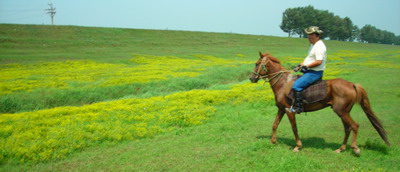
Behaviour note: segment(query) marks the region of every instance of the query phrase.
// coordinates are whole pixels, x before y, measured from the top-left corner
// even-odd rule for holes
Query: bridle
[[[268,69],[266,68],[266,64],[267,65],[269,61],[267,61],[267,57],[263,57],[261,61],[261,63],[258,67],[257,72],[253,72],[255,71],[252,72],[256,75],[256,78],[260,78],[266,80],[268,77]],[[266,74],[265,75],[261,75],[260,73],[262,69]]]
[[[256,76],[256,78],[260,78],[264,80],[266,81],[264,82],[269,82],[276,78],[277,78],[271,85],[272,88],[276,83],[278,83],[281,78],[283,77],[283,73],[287,73],[291,71],[283,70],[270,74],[268,74],[268,70],[266,66],[270,61],[270,59],[269,61],[265,55],[262,59],[260,64],[257,70],[257,72],[252,71]],[[265,75],[261,75],[260,73],[262,69],[265,73]],[[267,77],[271,75],[271,77]]]

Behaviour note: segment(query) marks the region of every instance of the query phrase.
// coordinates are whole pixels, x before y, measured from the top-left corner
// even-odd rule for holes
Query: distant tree
[[[284,32],[288,33],[288,37],[291,37],[294,32],[294,30],[296,27],[296,19],[295,21],[296,15],[297,17],[296,11],[289,9],[285,9],[287,10],[283,13],[282,22],[280,26],[280,27]]]
[[[333,40],[338,40],[343,41],[344,38],[346,34],[346,27],[344,21],[338,16],[334,16],[330,21],[334,26],[330,27],[331,34],[330,35],[330,39]]]
[[[378,43],[387,44],[392,44],[394,43],[395,35],[394,33],[386,31],[381,31],[380,39]]]
[[[289,37],[293,36],[291,35],[296,35],[303,36],[303,31],[302,29],[306,24],[308,22],[306,16],[306,11],[309,12],[313,10],[313,7],[309,6],[307,7],[289,8],[285,10],[285,12],[283,14],[282,22],[280,26],[281,29],[285,32],[289,34]]]
[[[333,21],[335,16],[333,15],[335,14],[331,13],[328,11],[317,10],[317,14],[315,20],[317,21],[314,21],[315,25],[320,27],[320,29],[324,31],[323,37],[330,37],[332,33],[334,25]],[[304,32],[303,34],[305,34]]]
[[[357,36],[358,27],[354,25],[350,19],[351,18],[346,17],[343,19],[337,16],[336,15],[333,19],[332,23],[335,24],[331,27],[331,32],[329,36],[331,40],[348,41],[353,41]]]
[[[294,30],[296,27],[296,22],[295,17],[296,19],[297,15],[296,11],[289,9],[285,9],[287,10],[283,13],[282,22],[280,26],[280,27],[284,32],[288,33],[288,37],[291,37],[293,33],[294,35]]]
[[[335,40],[353,40],[356,34],[352,32],[357,31],[357,27],[353,25],[352,21],[347,17],[343,19],[333,14],[328,11],[318,10],[311,6],[307,6],[305,7],[289,8],[284,11],[283,14],[282,22],[280,26],[283,31],[289,34],[289,37],[293,35],[299,35],[300,37],[304,37],[308,36],[304,33],[304,29],[310,26],[317,26],[324,31],[323,37],[328,37]]]
[[[360,29],[355,25],[353,23],[349,17],[342,18],[333,14],[328,11],[320,10],[315,9],[313,6],[305,6],[307,7],[288,8],[283,12],[282,21],[280,27],[284,32],[288,33],[288,36],[298,35],[300,37],[306,37],[308,36],[304,33],[304,29],[310,26],[317,26],[324,31],[323,37],[328,38],[332,40],[345,41],[352,41],[357,40],[361,42],[374,43],[389,44],[393,44],[400,45],[400,38],[394,34],[390,32],[381,30],[375,27],[370,25],[366,25]]]
[[[397,38],[394,33],[383,30],[377,29],[376,27],[369,25],[365,25],[360,31],[360,41],[370,43],[390,44],[394,44],[399,45],[396,41],[397,41]]]
[[[360,31],[360,41],[366,43],[375,43],[377,42],[376,38],[377,33],[377,29],[373,26],[369,25],[365,25]]]
[[[400,45],[400,36],[396,36],[395,38],[394,36],[393,43],[396,45]]]
[[[308,7],[302,7],[298,8],[299,12],[299,17],[301,17],[301,23],[300,21],[298,27],[296,30],[296,34],[300,36],[301,37],[306,37],[308,36],[304,33],[304,29],[310,26],[319,26],[318,23],[318,11],[311,6],[306,6]]]

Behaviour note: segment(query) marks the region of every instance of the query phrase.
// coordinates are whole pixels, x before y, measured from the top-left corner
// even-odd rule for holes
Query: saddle
[[[316,81],[316,82],[309,86],[304,90],[303,91],[303,102],[306,104],[311,104],[322,100],[326,98],[327,96],[327,87],[326,80],[322,80],[323,79]],[[287,83],[285,86],[285,96],[290,99],[293,100],[293,90],[291,89],[294,82],[294,81],[300,77],[300,75],[293,75],[288,77]]]

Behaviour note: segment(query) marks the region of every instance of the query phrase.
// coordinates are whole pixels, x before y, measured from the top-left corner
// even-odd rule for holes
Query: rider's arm
[[[308,68],[311,68],[316,67],[322,64],[323,61],[321,60],[317,60],[312,63],[305,66]],[[304,65],[303,62],[302,65]]]

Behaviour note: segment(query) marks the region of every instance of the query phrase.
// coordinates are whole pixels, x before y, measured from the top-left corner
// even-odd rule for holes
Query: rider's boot
[[[303,95],[302,91],[294,91],[294,101],[293,105],[289,108],[286,108],[286,111],[294,113],[299,114],[302,112],[303,112]]]

